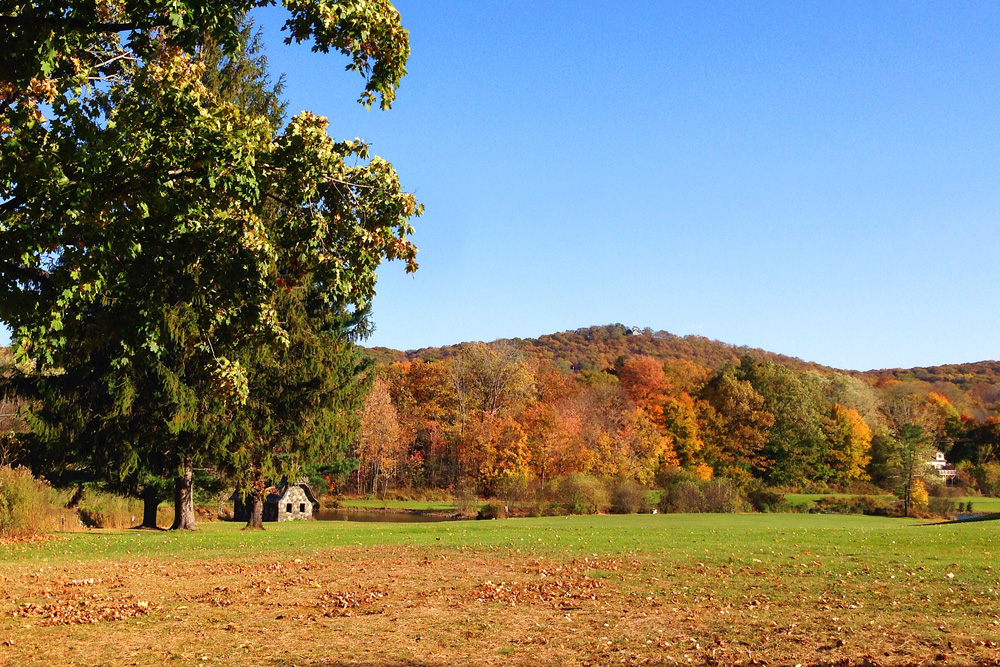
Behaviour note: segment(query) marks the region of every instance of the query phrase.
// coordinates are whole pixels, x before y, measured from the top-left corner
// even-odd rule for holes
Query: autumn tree
[[[837,483],[849,483],[853,481],[863,481],[869,479],[866,469],[871,460],[870,452],[872,440],[872,433],[865,421],[857,411],[834,403],[824,428],[829,469],[833,471],[830,481]]]
[[[391,364],[383,369],[383,376],[388,386],[405,432],[409,434],[408,455],[400,472],[401,482],[411,485],[420,484],[445,487],[458,483],[458,450],[455,436],[456,428],[456,401],[449,363],[445,361],[422,362],[416,361]]]
[[[746,478],[755,473],[763,473],[767,468],[768,462],[764,454],[764,447],[768,440],[768,430],[774,423],[774,416],[764,409],[764,400],[749,381],[739,379],[733,366],[724,369],[711,380],[702,392],[705,404],[700,421],[700,428],[704,436],[704,460],[712,466],[717,474]]]
[[[702,432],[699,423],[698,403],[686,392],[682,392],[676,396],[668,398],[663,405],[663,422],[665,431],[671,437],[680,463],[684,465],[704,464]]]
[[[463,422],[471,411],[477,410],[483,413],[495,414],[528,397],[533,389],[533,374],[523,355],[511,342],[498,341],[490,344],[475,343],[464,348],[451,361],[452,378],[459,410]]]
[[[365,400],[361,415],[361,422],[355,449],[355,455],[359,462],[357,473],[358,489],[359,493],[385,494],[396,472],[405,441],[396,410],[393,404],[385,381],[381,378],[376,378],[370,392]]]
[[[903,499],[904,509],[904,516],[910,516],[911,509],[914,503],[913,495],[916,482],[922,482],[923,475],[926,471],[929,458],[929,437],[920,425],[908,422],[901,425],[897,434],[897,464],[900,472],[899,477],[898,495]]]
[[[661,363],[649,356],[640,355],[627,357],[618,364],[616,370],[622,389],[631,401],[651,414],[658,412],[666,394],[669,389],[669,382],[666,377]]]
[[[483,412],[470,421],[461,440],[461,452],[463,467],[479,492],[487,496],[493,496],[512,486],[523,484],[529,474],[529,451],[526,436],[519,423],[509,415]]]
[[[821,388],[814,378],[802,373],[797,373],[786,367],[767,361],[759,362],[745,355],[736,371],[738,377],[749,382],[763,400],[763,409],[773,417],[767,432],[766,444],[762,453],[767,462],[766,479],[775,484],[799,484],[814,478],[825,482],[833,474],[827,467],[824,437],[822,426],[827,406],[821,392]]]

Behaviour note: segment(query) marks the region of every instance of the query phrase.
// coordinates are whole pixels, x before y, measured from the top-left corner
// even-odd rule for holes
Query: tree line
[[[358,467],[351,482],[359,492],[380,493],[391,487],[473,488],[482,495],[503,495],[573,473],[634,480],[650,486],[679,466],[706,478],[724,477],[740,484],[790,488],[879,488],[898,492],[907,503],[915,481],[923,477],[936,449],[960,466],[959,480],[990,494],[997,491],[1000,418],[977,419],[928,385],[814,368],[795,368],[748,354],[713,369],[686,359],[659,359],[643,354],[622,354],[604,369],[573,369],[508,340],[490,344],[467,344],[434,358],[384,362],[365,406],[362,429],[354,451]]]

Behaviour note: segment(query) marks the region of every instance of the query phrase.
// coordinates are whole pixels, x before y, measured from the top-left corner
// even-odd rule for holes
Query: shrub
[[[747,504],[739,487],[731,480],[724,478],[715,478],[704,483],[702,490],[704,501],[704,511],[720,513],[734,513],[746,511]]]
[[[467,488],[463,488],[456,494],[455,499],[456,513],[462,516],[471,516],[472,514],[474,505],[478,503],[478,499],[472,490]]]
[[[775,512],[786,507],[784,495],[776,490],[758,485],[746,491],[747,500],[752,508],[758,512]]]
[[[826,483],[819,481],[810,481],[803,484],[801,488],[801,493],[814,494],[822,494],[834,492]]]
[[[503,518],[504,514],[502,507],[500,505],[492,503],[487,503],[482,506],[478,512],[476,518],[479,520],[483,520]]]
[[[682,480],[664,488],[659,500],[658,507],[661,512],[668,513],[697,513],[703,511],[704,500],[698,481]]]
[[[669,476],[661,478],[665,483],[658,505],[660,511],[667,513],[734,512],[746,511],[747,506],[746,499],[737,484],[728,478],[715,478],[708,480],[703,480],[695,474],[684,471],[676,471]]]
[[[648,490],[629,478],[617,478],[611,482],[610,505],[610,512],[616,514],[625,514],[644,513],[649,511]]]
[[[580,473],[576,473],[552,480],[546,488],[546,495],[565,509],[568,514],[592,514],[606,512],[609,508],[610,504],[608,492],[603,481],[592,476]]]
[[[1000,496],[1000,464],[996,463],[970,466],[967,471],[974,481],[980,493],[985,496]]]
[[[943,516],[953,516],[956,510],[956,503],[949,498],[932,496],[929,500],[928,504],[928,508],[931,513]]]
[[[785,501],[777,510],[780,511],[790,513],[808,513],[810,510],[810,503],[802,501],[794,502]]]
[[[850,484],[847,490],[851,495],[868,495],[875,496],[880,495],[884,492],[880,488],[870,482],[866,481],[854,480]]]
[[[862,496],[858,497],[826,497],[816,500],[810,513],[852,514],[861,514],[877,516],[891,516],[899,513],[895,503],[891,503],[879,496]]]
[[[34,478],[28,469],[22,467],[14,468],[6,466],[0,468],[0,534],[7,536],[24,536],[41,532],[41,527],[48,509],[47,484]]]
[[[965,491],[957,486],[950,486],[942,482],[937,482],[929,485],[927,490],[930,497],[949,498],[953,498],[967,495]]]
[[[8,537],[22,537],[59,529],[75,529],[79,527],[79,523],[74,512],[67,510],[64,506],[68,498],[67,493],[54,490],[43,480],[34,478],[27,468],[20,467],[0,466],[0,535]]]

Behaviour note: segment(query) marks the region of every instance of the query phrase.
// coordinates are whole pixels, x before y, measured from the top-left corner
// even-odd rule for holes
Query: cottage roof
[[[284,478],[278,485],[269,486],[268,493],[264,499],[264,503],[280,503],[288,492],[289,488],[296,486],[301,487],[305,493],[309,501],[315,505],[319,504],[306,481],[300,481],[290,485]],[[238,489],[231,496],[229,500],[234,501],[241,500]]]
[[[285,479],[276,487],[274,487],[265,499],[265,503],[281,503],[290,488],[295,487],[301,487],[310,502],[318,505],[318,501],[312,493],[308,484],[304,481],[300,481],[294,484],[289,484]]]

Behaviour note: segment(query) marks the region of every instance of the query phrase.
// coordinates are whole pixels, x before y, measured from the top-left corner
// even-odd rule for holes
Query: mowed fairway
[[[825,515],[642,515],[527,519],[415,524],[308,523],[271,525],[263,532],[242,532],[236,524],[205,524],[197,534],[91,531],[37,544],[0,547],[0,665],[295,665],[299,667],[435,665],[795,664],[965,665],[1000,664],[1000,619],[1000,522],[923,526],[904,520]]]

